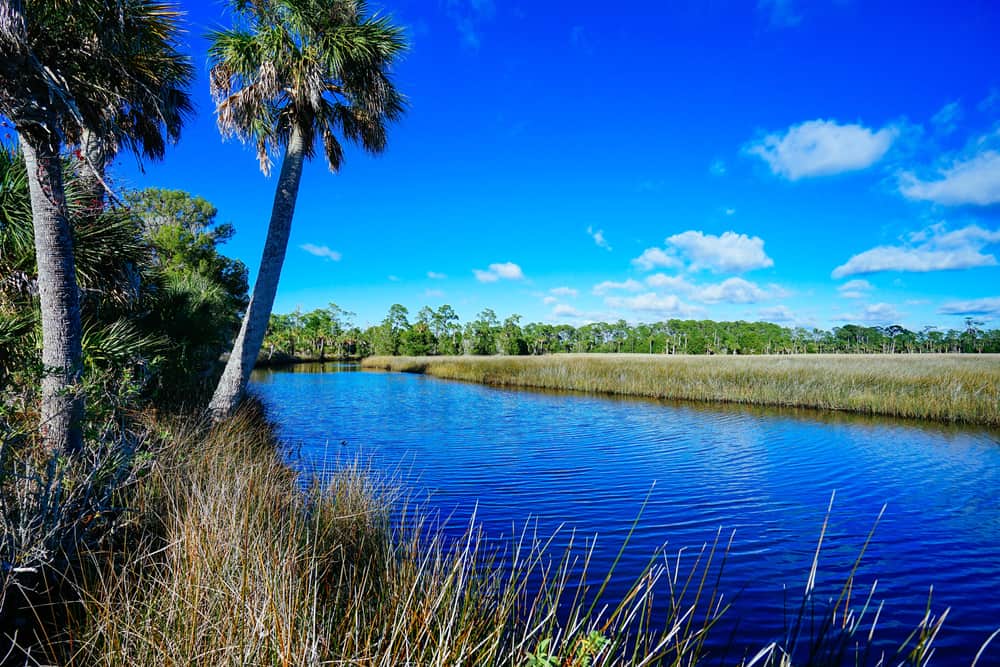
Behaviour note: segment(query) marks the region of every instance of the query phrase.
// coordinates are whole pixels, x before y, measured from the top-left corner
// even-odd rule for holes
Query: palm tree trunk
[[[25,157],[31,203],[42,323],[42,359],[43,367],[40,430],[43,444],[52,452],[76,452],[82,447],[82,422],[84,403],[81,387],[82,367],[82,335],[79,294],[75,276],[74,252],[62,177],[62,168],[58,141],[47,133],[42,139],[25,134],[20,134],[20,143]]]
[[[212,417],[217,421],[230,415],[243,397],[249,377],[258,356],[268,324],[288,243],[306,147],[300,132],[293,128],[287,144],[275,195],[265,246],[250,302],[224,371],[209,406]]]
[[[105,143],[92,131],[84,129],[82,134],[79,157],[80,163],[77,167],[82,187],[86,210],[94,216],[104,210],[105,187],[104,178],[109,155]]]

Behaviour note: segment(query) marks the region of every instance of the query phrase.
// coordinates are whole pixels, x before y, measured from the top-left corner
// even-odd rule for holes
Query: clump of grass
[[[76,542],[74,575],[66,579],[72,590],[49,596],[45,609],[62,609],[62,623],[24,650],[18,664],[111,665],[343,665],[380,666],[511,665],[522,667],[727,664],[760,665],[865,664],[871,658],[886,664],[926,665],[944,618],[930,613],[896,650],[875,654],[872,642],[882,607],[872,614],[871,593],[858,610],[850,606],[857,561],[836,601],[823,607],[813,598],[820,548],[808,578],[803,601],[783,637],[761,639],[761,646],[726,646],[714,636],[729,607],[720,579],[729,547],[721,532],[691,558],[658,553],[620,598],[612,598],[608,587],[629,542],[627,537],[616,560],[594,581],[593,542],[553,553],[552,541],[526,528],[517,538],[496,545],[472,524],[461,539],[453,539],[424,512],[401,510],[392,489],[358,466],[342,466],[303,492],[300,478],[283,463],[271,427],[254,406],[212,430],[200,422],[147,419],[152,441],[144,466],[111,496],[130,505],[112,539]]]
[[[800,407],[929,420],[1000,426],[1000,355],[855,355],[697,356],[560,354],[537,357],[369,357],[361,363],[366,368],[418,373],[491,385],[579,391],[661,399],[735,403],[750,405]]]
[[[160,453],[138,508],[159,518],[114,554],[95,554],[94,575],[82,588],[84,611],[58,646],[62,664],[113,665],[267,664],[272,665],[506,665],[540,667],[703,664],[718,661],[745,665],[840,664],[850,657],[857,665],[867,661],[878,613],[872,619],[870,598],[859,611],[849,607],[854,570],[835,604],[820,609],[813,592],[819,549],[801,606],[785,637],[761,640],[761,646],[720,648],[713,634],[729,608],[720,584],[728,545],[721,533],[692,557],[656,555],[623,596],[613,600],[607,590],[618,560],[594,583],[593,543],[552,553],[552,540],[527,529],[500,548],[473,526],[459,539],[452,539],[424,513],[404,510],[390,521],[392,491],[356,465],[338,469],[307,492],[280,459],[268,427],[259,414],[245,412],[205,436],[195,429],[164,434],[171,450]],[[924,665],[942,620],[929,615],[893,655],[898,663]]]
[[[282,463],[262,417],[245,412],[203,438],[194,431],[170,434],[174,451],[161,453],[140,510],[163,518],[158,529],[148,529],[117,554],[95,554],[92,579],[82,586],[84,612],[60,645],[64,664],[147,665],[228,664],[477,665],[522,664],[543,645],[557,652],[590,636],[604,637],[593,664],[653,664],[665,655],[694,656],[724,607],[717,595],[704,593],[699,566],[708,567],[716,553],[715,545],[687,571],[653,563],[624,599],[605,604],[603,586],[595,593],[585,585],[587,567],[576,567],[592,553],[571,549],[558,558],[549,553],[549,541],[527,531],[505,552],[494,550],[475,527],[455,542],[421,513],[405,513],[397,523],[389,522],[391,491],[353,465],[334,472],[325,484],[303,494],[294,473]],[[674,595],[666,628],[650,628],[651,593],[668,580]]]

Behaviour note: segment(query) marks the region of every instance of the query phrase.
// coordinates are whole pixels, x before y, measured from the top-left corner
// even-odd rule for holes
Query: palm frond
[[[331,170],[338,171],[344,158],[341,138],[375,154],[387,146],[387,125],[400,118],[406,107],[405,98],[396,90],[390,75],[391,66],[406,49],[405,33],[387,17],[370,15],[365,3],[354,0],[245,0],[233,2],[238,27],[210,33],[211,86],[216,105],[218,126],[224,137],[235,137],[254,146],[263,171],[268,174],[273,156],[288,140],[294,127],[305,140],[307,157],[313,157],[318,143]]]

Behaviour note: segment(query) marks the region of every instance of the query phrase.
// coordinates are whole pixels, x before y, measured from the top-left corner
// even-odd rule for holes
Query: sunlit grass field
[[[678,356],[619,354],[559,354],[535,357],[370,357],[361,362],[364,368],[429,374],[436,377],[503,386],[568,390],[662,399],[720,402],[766,406],[800,407],[909,418],[1000,426],[1000,355],[797,355],[753,356]]]

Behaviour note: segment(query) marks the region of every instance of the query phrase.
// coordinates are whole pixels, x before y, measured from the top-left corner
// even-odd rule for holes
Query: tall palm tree
[[[28,173],[42,322],[42,356],[43,370],[40,432],[44,444],[52,450],[73,452],[81,447],[83,413],[80,298],[75,276],[75,258],[59,156],[64,146],[79,145],[86,130],[108,145],[120,142],[151,158],[162,157],[166,140],[175,138],[190,105],[185,90],[193,74],[188,59],[177,51],[178,13],[167,3],[144,0],[5,0],[0,6],[0,113],[15,125]]]
[[[406,47],[402,30],[385,18],[370,15],[363,0],[235,0],[236,28],[212,33],[210,51],[212,92],[217,102],[217,120],[222,135],[254,143],[262,171],[269,173],[272,155],[283,149],[283,157],[262,259],[250,302],[228,361],[209,408],[216,419],[230,414],[242,397],[265,334],[287,246],[304,160],[313,157],[319,144],[330,170],[337,173],[343,160],[341,137],[374,154],[385,150],[387,124],[401,116],[405,104],[389,77],[389,68]]]

